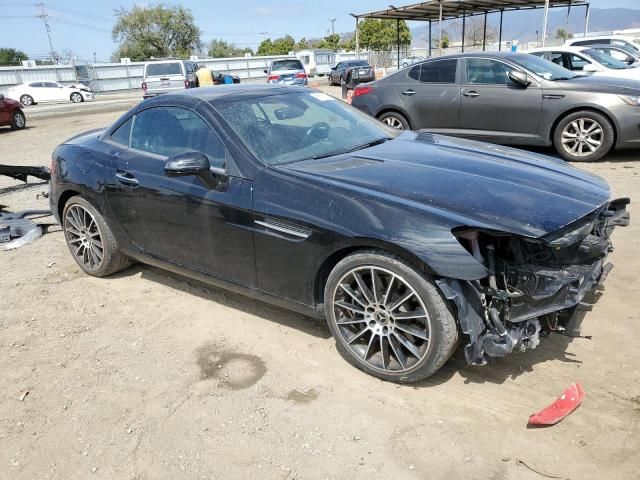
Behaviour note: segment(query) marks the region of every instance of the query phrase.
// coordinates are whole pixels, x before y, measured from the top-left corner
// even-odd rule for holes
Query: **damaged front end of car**
[[[468,338],[469,342],[465,347],[465,355],[468,362],[474,365],[485,365],[489,357],[502,357],[514,351],[523,351],[536,348],[542,335],[554,332],[572,335],[570,326],[579,312],[591,306],[581,303],[589,292],[600,288],[613,265],[605,260],[613,248],[610,237],[615,226],[628,226],[630,218],[626,209],[629,199],[623,198],[609,202],[590,214],[557,231],[540,238],[530,238],[491,230],[464,228],[453,230],[454,234],[463,247],[491,273],[481,280],[468,281],[453,279],[439,279],[438,284],[445,297],[456,305],[461,330]]]

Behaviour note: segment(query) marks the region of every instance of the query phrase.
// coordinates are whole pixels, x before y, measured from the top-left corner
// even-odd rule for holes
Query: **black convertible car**
[[[472,365],[538,345],[541,333],[566,329],[583,302],[583,297],[601,283],[611,267],[605,260],[611,249],[610,234],[615,225],[628,225],[627,199],[610,200],[608,185],[601,179],[550,158],[503,147],[424,133],[395,131],[321,92],[289,86],[239,85],[187,90],[183,93],[163,95],[140,103],[108,128],[79,135],[58,146],[53,155],[50,199],[53,211],[59,216],[71,254],[86,274],[102,277],[125,268],[134,260],[158,266],[312,316],[325,317],[342,355],[352,364],[382,379],[406,383],[428,377],[441,367],[462,339],[467,359]]]

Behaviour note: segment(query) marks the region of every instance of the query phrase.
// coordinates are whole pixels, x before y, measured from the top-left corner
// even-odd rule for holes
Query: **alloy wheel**
[[[602,144],[604,139],[604,135],[602,127],[598,122],[590,118],[579,118],[569,123],[562,131],[561,138],[563,148],[570,154],[579,157],[586,157],[591,155],[599,149]]]
[[[391,116],[384,118],[383,122],[387,125],[395,129],[401,130],[405,130],[402,123],[398,118]]]
[[[24,95],[20,98],[20,102],[24,105],[27,106],[32,105],[33,101],[32,97],[31,97],[28,95]]]
[[[82,101],[82,97],[81,95],[77,93],[73,93],[71,96],[71,101],[75,103],[79,103]]]
[[[64,220],[64,228],[67,241],[77,261],[83,265],[86,269],[92,271],[97,270],[101,266],[104,255],[104,250],[101,233],[93,215],[87,210],[79,205],[72,205],[66,212]]]
[[[16,127],[20,129],[24,127],[25,125],[25,119],[24,115],[18,112],[17,111],[14,115],[14,122]]]
[[[425,358],[430,349],[431,321],[424,303],[414,288],[402,277],[386,269],[375,266],[361,266],[349,270],[339,281],[333,293],[333,304],[336,326],[345,344],[360,361],[377,370],[387,373],[400,373],[411,369]]]

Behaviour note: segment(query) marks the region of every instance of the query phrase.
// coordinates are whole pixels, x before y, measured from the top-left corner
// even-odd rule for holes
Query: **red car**
[[[1,94],[0,95],[0,126],[10,126],[13,130],[26,128],[26,118],[20,102],[8,98]]]

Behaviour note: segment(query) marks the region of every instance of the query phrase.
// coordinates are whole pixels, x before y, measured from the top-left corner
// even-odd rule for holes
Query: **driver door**
[[[131,241],[147,255],[248,286],[256,286],[253,243],[252,181],[235,174],[231,159],[225,146],[213,128],[196,112],[187,108],[158,106],[141,111],[121,127],[110,137],[109,142],[112,147],[112,170],[107,181],[107,197],[112,214]],[[219,181],[215,186],[206,185],[202,178],[195,176],[168,177],[163,169],[168,158],[186,152],[199,152],[206,155]]]
[[[517,85],[506,76],[510,70],[515,70],[515,67],[498,60],[481,58],[465,58],[464,63],[462,84],[460,90],[461,95],[460,128],[462,135],[493,140],[499,139],[528,138],[537,136],[542,110],[542,88],[534,81],[526,88]]]

